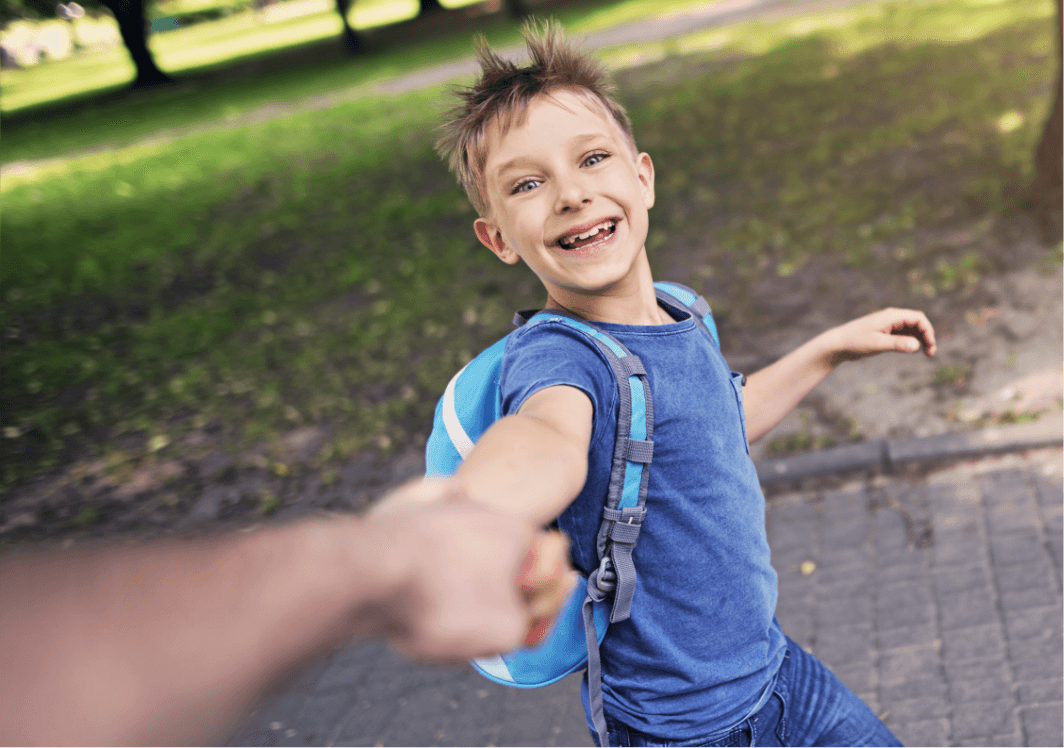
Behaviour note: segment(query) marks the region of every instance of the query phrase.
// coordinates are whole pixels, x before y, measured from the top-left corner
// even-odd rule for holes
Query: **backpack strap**
[[[707,301],[692,289],[682,284],[670,282],[656,282],[654,285],[657,298],[689,311],[696,322],[713,341],[718,348],[720,344],[718,332],[711,310]]]
[[[632,556],[646,513],[646,498],[649,475],[648,467],[653,458],[653,405],[645,369],[640,360],[615,338],[587,321],[556,309],[537,313],[519,312],[515,317],[515,324],[538,324],[549,321],[557,321],[579,331],[590,338],[608,361],[617,383],[619,400],[617,431],[606,500],[596,542],[596,550],[599,566],[589,573],[582,611],[588,655],[587,678],[592,719],[601,745],[607,745],[601,688],[601,665],[594,618],[594,605],[613,597],[609,620],[613,623],[629,619],[635,590],[636,572]]]
[[[653,406],[645,369],[640,359],[615,338],[586,320],[559,310],[550,310],[537,313],[519,312],[514,319],[517,324],[539,324],[553,319],[581,332],[592,340],[609,363],[617,384],[619,401],[617,434],[611,468],[611,473],[603,515],[596,541],[596,552],[601,565],[589,575],[589,582],[605,593],[615,593],[610,619],[611,623],[629,618],[634,588],[635,570],[630,557],[645,513],[645,504],[649,473],[646,467],[653,459]]]

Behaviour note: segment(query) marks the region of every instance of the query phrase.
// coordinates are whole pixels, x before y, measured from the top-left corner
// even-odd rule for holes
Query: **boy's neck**
[[[671,323],[675,321],[658,305],[649,264],[643,255],[644,266],[613,286],[594,292],[585,292],[559,288],[548,288],[547,309],[557,309],[569,312],[589,321],[629,325],[651,326]]]

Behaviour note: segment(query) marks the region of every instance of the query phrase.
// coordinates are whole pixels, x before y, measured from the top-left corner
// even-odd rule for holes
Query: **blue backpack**
[[[554,310],[534,312],[519,312],[514,319],[515,326],[539,324],[546,321],[558,321],[586,335],[606,356],[618,385],[619,405],[617,434],[608,489],[596,542],[599,565],[576,586],[544,641],[532,648],[522,647],[499,656],[472,660],[474,668],[489,679],[505,685],[526,688],[543,687],[586,667],[592,719],[601,745],[606,745],[606,729],[602,706],[599,648],[609,625],[629,618],[637,574],[631,557],[646,511],[645,503],[653,445],[653,404],[643,365],[623,344],[588,321]],[[436,408],[433,429],[426,445],[426,472],[430,477],[453,474],[481,435],[502,416],[500,369],[508,335],[482,352],[452,378]],[[718,335],[709,306],[703,298],[681,284],[655,282],[656,297],[688,311],[718,346]]]

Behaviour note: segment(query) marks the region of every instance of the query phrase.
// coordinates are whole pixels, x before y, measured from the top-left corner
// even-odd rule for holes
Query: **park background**
[[[349,12],[361,49],[353,55],[334,7],[284,15],[293,0],[151,35],[148,46],[173,83],[129,88],[135,69],[107,19],[82,19],[112,41],[2,73],[0,172],[3,437],[0,441],[0,544],[195,531],[300,515],[362,509],[388,485],[417,474],[435,403],[452,373],[509,329],[513,310],[542,304],[534,276],[494,261],[472,235],[473,209],[432,150],[434,126],[448,106],[448,84],[469,80],[472,34],[517,54],[518,24],[499,3],[471,4],[415,17],[417,3],[359,0]],[[1006,318],[1020,339],[1038,324],[1037,311],[1018,321],[1003,313],[1001,289],[1032,298],[1060,277],[1059,163],[1055,197],[1036,185],[1035,154],[1059,84],[1058,8],[1051,0],[964,0],[763,2],[650,0],[528,2],[529,11],[559,17],[571,35],[589,38],[612,71],[640,144],[656,161],[658,198],[647,246],[656,276],[689,284],[708,296],[732,367],[749,372],[768,363],[796,338],[888,304],[927,309],[943,336],[973,334]],[[877,393],[874,371],[863,386],[865,416],[813,399],[761,446],[757,456],[776,456],[865,440],[1028,420],[1060,407],[1059,398],[1030,407],[980,407],[971,396],[978,361],[959,346]],[[609,33],[664,21],[671,31],[661,38]],[[1002,347],[999,370],[1022,370],[1025,358]],[[898,398],[930,392],[906,413]],[[173,6],[161,18],[206,8]]]

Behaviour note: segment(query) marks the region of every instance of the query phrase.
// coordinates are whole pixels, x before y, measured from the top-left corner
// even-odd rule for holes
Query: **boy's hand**
[[[829,358],[831,365],[835,366],[844,361],[853,360],[888,351],[914,353],[922,349],[927,356],[933,356],[937,349],[934,328],[922,311],[889,308],[855,319],[826,333],[829,339]]]
[[[528,606],[531,622],[523,645],[530,647],[537,645],[545,638],[551,626],[567,600],[579,577],[569,563],[569,538],[558,531],[547,531],[539,534],[533,541],[518,579],[523,596]]]
[[[747,421],[747,439],[752,443],[770,431],[839,363],[889,351],[914,353],[923,348],[926,355],[933,356],[937,348],[933,326],[921,311],[888,308],[865,316],[828,330],[763,370],[750,375],[744,393],[744,405]]]

